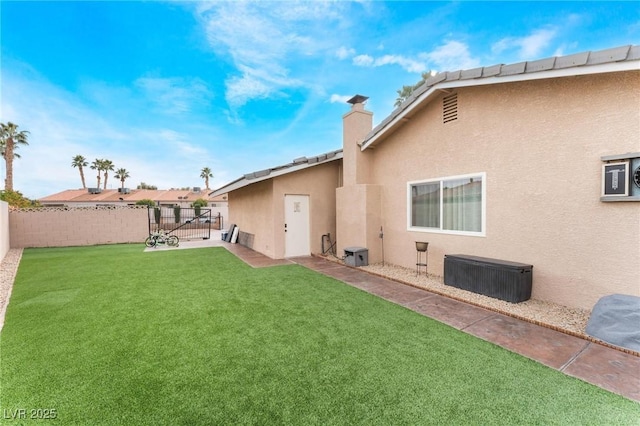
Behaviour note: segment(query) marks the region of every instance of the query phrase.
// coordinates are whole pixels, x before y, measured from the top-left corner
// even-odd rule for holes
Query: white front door
[[[285,257],[305,256],[310,254],[310,241],[309,210],[309,195],[285,195],[285,230]]]

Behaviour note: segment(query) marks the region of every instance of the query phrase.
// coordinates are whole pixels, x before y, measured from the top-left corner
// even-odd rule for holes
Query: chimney
[[[360,146],[367,134],[372,130],[373,114],[363,108],[368,97],[360,95],[356,95],[347,101],[352,105],[351,110],[343,116],[343,185],[352,185],[364,183],[368,183],[369,171],[368,156],[360,150]]]

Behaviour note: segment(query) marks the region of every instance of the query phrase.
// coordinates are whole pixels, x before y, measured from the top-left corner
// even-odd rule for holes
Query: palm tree
[[[94,170],[97,170],[97,184],[96,188],[100,188],[101,178],[101,173],[103,169],[103,161],[105,160],[97,159],[91,163],[90,168]]]
[[[18,131],[18,125],[8,121],[7,124],[0,123],[0,153],[5,160],[6,164],[5,190],[9,191],[13,191],[13,162],[14,158],[20,158],[20,155],[16,154],[15,151],[20,145],[28,145],[28,131]]]
[[[122,168],[118,168],[120,169],[116,170],[115,178],[120,180],[121,182],[121,188],[124,188],[124,184],[126,179],[130,177],[129,173],[126,169]]]
[[[108,173],[109,171],[113,171],[115,166],[111,160],[103,159],[103,166],[102,170],[104,171],[104,188],[106,191],[107,187]]]
[[[72,160],[72,167],[77,167],[79,170],[80,175],[83,187],[83,189],[86,189],[86,185],[84,173],[83,168],[84,167],[88,166],[88,163],[85,158],[81,155],[76,155]]]
[[[205,179],[205,186],[208,191],[209,189],[209,178],[213,178],[213,175],[210,168],[206,167],[204,167],[201,171],[200,177],[204,179]]]

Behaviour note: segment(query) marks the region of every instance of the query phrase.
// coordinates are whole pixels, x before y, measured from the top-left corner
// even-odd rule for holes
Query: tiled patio
[[[222,246],[253,267],[263,267],[295,263],[316,271],[429,317],[529,358],[569,375],[573,376],[633,400],[640,402],[640,357],[508,316],[448,298],[420,289],[370,274],[364,271],[312,256],[280,260],[275,260],[240,245],[224,243],[218,239],[194,243],[181,243],[181,248],[212,246]]]

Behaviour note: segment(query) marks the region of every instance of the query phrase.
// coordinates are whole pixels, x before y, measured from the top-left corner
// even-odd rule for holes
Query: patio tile
[[[419,313],[437,320],[460,330],[465,328],[479,321],[496,314],[494,312],[435,294],[426,292],[427,296],[423,298],[407,303],[404,306]]]
[[[239,244],[233,244],[224,242],[219,245],[221,245],[246,263],[255,268],[269,267],[274,266],[290,264],[293,262],[288,259],[274,259]]]
[[[413,302],[417,299],[422,299],[426,297],[430,294],[427,291],[416,288],[410,286],[402,285],[397,285],[395,286],[389,286],[385,288],[380,295],[386,299],[390,301],[404,306],[409,303]]]
[[[477,322],[461,330],[475,336],[494,343],[507,349],[542,363],[558,370],[584,349],[588,342],[582,339],[501,314],[495,314],[485,319]]]
[[[590,342],[584,351],[583,351],[562,370],[565,373],[636,401],[640,402],[640,357],[625,353],[618,350]]]

